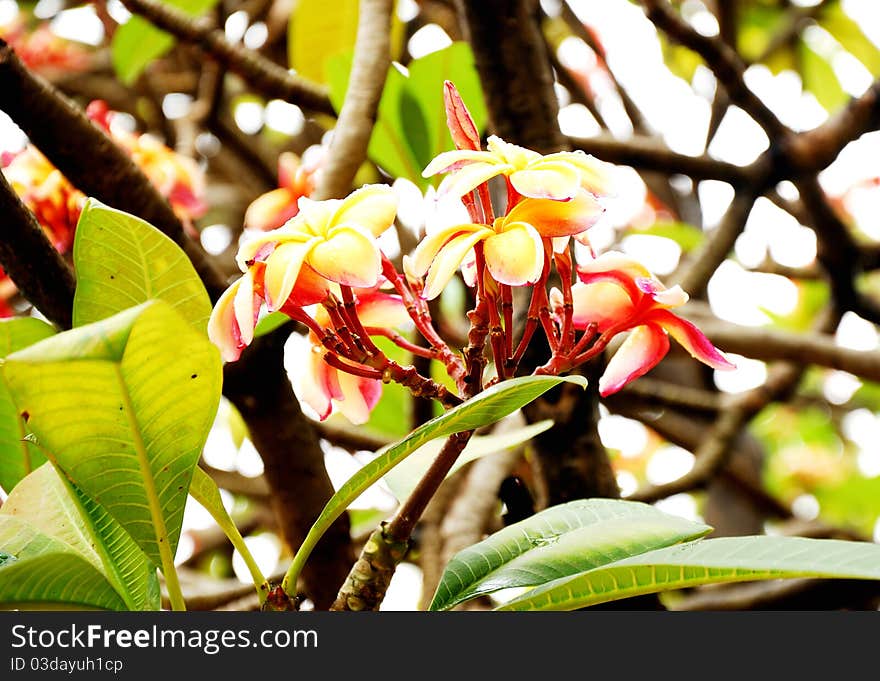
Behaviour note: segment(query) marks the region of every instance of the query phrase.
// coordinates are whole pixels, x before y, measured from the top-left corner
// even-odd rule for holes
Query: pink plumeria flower
[[[327,351],[315,334],[310,332],[308,345],[301,344],[307,356],[298,355],[293,358],[291,375],[295,389],[301,400],[310,406],[322,421],[336,412],[343,414],[353,425],[365,423],[382,395],[382,380],[357,376],[337,369],[322,359]],[[365,327],[403,328],[411,322],[403,302],[398,296],[383,292],[375,288],[355,290],[357,315]],[[330,327],[330,319],[323,307],[318,307],[313,318],[323,327]]]
[[[308,149],[301,159],[291,152],[284,152],[279,156],[278,167],[279,187],[260,196],[252,202],[245,213],[244,228],[265,231],[279,228],[299,211],[298,201],[302,197],[309,197],[315,189],[317,173],[321,166],[325,153],[324,147],[314,146]]]
[[[523,199],[507,215],[495,220],[493,225],[475,224],[454,225],[437,231],[421,241],[408,264],[409,273],[418,277],[427,275],[422,296],[428,300],[436,297],[469,255],[476,244],[482,242],[487,270],[498,283],[517,286],[535,283],[542,276],[545,259],[543,239],[569,236],[580,233],[589,228],[600,217],[602,209],[594,196],[588,192],[581,190],[570,201],[558,201],[547,199]]]
[[[259,234],[242,245],[236,258],[244,275],[227,289],[215,305],[208,327],[209,337],[219,347],[225,361],[236,361],[242,350],[252,342],[254,329],[263,302],[270,311],[287,311],[320,302],[331,292],[338,294],[338,284],[368,289],[376,285],[381,275],[381,255],[375,239],[393,223],[396,210],[396,196],[388,186],[368,185],[354,192],[345,199],[316,202],[306,199],[300,199],[300,212],[279,229]]]
[[[628,330],[632,331],[609,362],[599,384],[600,395],[606,396],[618,391],[631,381],[646,373],[659,363],[669,350],[668,334],[673,336],[694,358],[718,370],[730,370],[736,367],[724,357],[695,325],[673,314],[670,310],[685,304],[689,296],[677,285],[667,290],[642,264],[622,253],[611,251],[577,267],[579,282],[572,288],[575,328],[584,329],[594,323],[599,333],[608,338]],[[552,304],[561,302],[559,293],[554,291]]]
[[[117,113],[109,109],[108,105],[103,100],[94,100],[87,106],[87,113],[92,120],[106,131],[111,138],[130,155],[135,164],[141,169],[155,187],[168,201],[179,218],[188,226],[196,219],[203,216],[208,209],[204,200],[205,188],[204,174],[196,161],[172,150],[150,133],[141,134],[130,132],[114,122]]]
[[[29,145],[19,153],[4,153],[0,158],[0,166],[6,179],[25,205],[30,209],[60,254],[68,252],[72,245],[76,226],[86,197],[71,184],[61,172],[34,146]]]
[[[447,173],[438,190],[439,195],[451,195],[461,198],[491,178],[501,175],[505,175],[515,190],[524,197],[564,200],[573,199],[582,188],[599,195],[606,192],[606,164],[580,151],[562,152],[546,155],[509,143],[494,135],[488,138],[486,151],[481,150],[461,149],[442,153],[432,160],[422,173],[425,178],[441,173]]]

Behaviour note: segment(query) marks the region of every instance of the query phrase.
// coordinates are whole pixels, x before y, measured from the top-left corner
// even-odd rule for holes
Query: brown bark
[[[224,393],[238,408],[248,425],[252,439],[263,460],[271,494],[271,502],[277,515],[282,535],[292,551],[298,547],[334,490],[324,466],[323,453],[315,430],[300,409],[282,365],[284,334],[276,333],[259,339],[243,354],[241,362],[226,365],[224,377]],[[305,593],[313,600],[317,609],[326,609],[332,603],[354,557],[351,551],[347,516],[343,515],[330,528],[317,546],[302,574]]]

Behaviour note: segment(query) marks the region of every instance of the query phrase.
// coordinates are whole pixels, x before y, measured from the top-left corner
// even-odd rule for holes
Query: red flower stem
[[[360,377],[377,380],[383,380],[384,376],[382,371],[369,367],[350,364],[344,361],[337,355],[331,352],[324,354],[323,359],[327,364],[341,371]]]
[[[322,303],[330,318],[335,331],[342,341],[350,350],[346,353],[340,353],[359,363],[365,363],[370,354],[359,340],[353,336],[347,325],[348,323],[338,300],[330,293]]]
[[[505,356],[507,360],[505,364],[512,358],[513,350],[513,314],[514,310],[513,305],[512,289],[510,285],[500,284],[502,314],[504,323],[504,334]]]
[[[591,340],[595,338],[598,328],[596,322],[591,322],[585,330],[582,336],[570,351],[569,356],[573,357],[576,356],[584,351]]]
[[[441,338],[432,323],[430,313],[424,300],[415,296],[405,280],[401,277],[390,260],[383,255],[383,275],[390,282],[401,297],[409,315],[412,319],[417,329],[437,354],[437,359],[444,363],[450,376],[454,379],[459,387],[463,389],[463,381],[465,374],[465,369],[462,361]]]
[[[547,290],[546,286],[552,261],[552,243],[551,239],[546,237],[542,239],[544,247],[544,265],[541,278],[535,286],[535,290],[534,295],[538,296],[538,316],[548,341],[551,350],[554,355],[559,353],[560,347],[560,339],[556,328],[554,325],[550,312]]]
[[[343,309],[347,320],[355,335],[356,340],[359,340],[368,354],[373,355],[379,355],[383,352],[374,344],[370,338],[370,334],[365,330],[357,313],[355,297],[351,287],[350,286],[340,285],[343,301]]]
[[[507,359],[508,355],[506,351],[505,336],[501,321],[501,317],[499,313],[500,299],[498,290],[493,290],[490,295],[487,293],[490,330],[489,335],[490,346],[492,350],[493,357],[498,375],[501,380],[507,379]]]
[[[372,336],[382,336],[389,339],[399,347],[415,355],[429,359],[438,359],[438,352],[433,348],[425,348],[409,341],[392,329],[381,327],[364,327],[366,333]]]
[[[382,377],[384,382],[396,382],[408,388],[413,396],[437,400],[446,408],[454,407],[462,403],[462,399],[450,391],[444,386],[419,374],[415,367],[411,366],[404,367],[393,361],[386,358],[383,366]]]
[[[464,378],[464,393],[466,397],[471,397],[483,390],[482,375],[487,361],[484,354],[484,349],[486,338],[489,334],[488,314],[489,300],[485,293],[485,283],[486,269],[482,242],[478,242],[474,247],[476,272],[476,303],[474,309],[468,312],[467,316],[471,324],[468,334],[468,345],[464,351],[466,374]]]
[[[569,246],[567,243],[565,252],[558,254],[554,253],[554,261],[560,278],[563,296],[563,324],[561,333],[560,354],[570,353],[575,343],[575,331],[573,323],[572,267]]]

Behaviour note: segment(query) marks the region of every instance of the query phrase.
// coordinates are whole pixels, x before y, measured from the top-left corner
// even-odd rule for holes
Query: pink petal
[[[544,162],[551,162],[562,161],[575,167],[579,173],[580,183],[583,188],[595,194],[600,195],[609,193],[609,178],[611,166],[579,150],[572,152],[560,152],[543,157]]]
[[[359,425],[365,423],[369,420],[370,413],[380,399],[382,391],[382,381],[352,375],[345,372],[338,371],[338,378],[342,396],[336,404],[338,409],[352,424]]]
[[[737,367],[724,357],[695,325],[665,310],[660,310],[653,313],[650,318],[652,322],[659,324],[669,332],[693,357],[709,366],[719,370],[731,370]]]
[[[379,292],[373,292],[366,295],[358,295],[356,308],[358,316],[364,326],[394,328],[405,326],[412,321],[400,296]]]
[[[394,191],[387,185],[374,184],[364,186],[353,192],[343,200],[330,220],[330,227],[353,224],[371,233],[375,236],[379,236],[393,224],[396,214],[398,203],[398,198]]]
[[[535,283],[541,276],[544,264],[544,249],[540,234],[529,224],[523,222],[508,225],[503,232],[492,235],[485,241],[484,250],[486,265],[493,278],[500,283],[515,286]]]
[[[596,323],[600,332],[613,328],[625,328],[633,317],[634,311],[634,305],[624,289],[615,283],[602,281],[589,284],[576,283],[572,289],[573,304],[574,310],[573,321],[576,328],[584,329],[591,323]]]
[[[526,168],[515,172],[510,175],[510,182],[517,191],[524,196],[540,199],[566,200],[571,198],[580,190],[580,178],[578,172],[571,165],[561,162],[542,162],[531,164]]]
[[[469,252],[475,244],[493,234],[487,227],[477,232],[466,233],[456,237],[443,246],[431,265],[425,283],[425,287],[422,294],[425,299],[432,299],[439,295]]]
[[[439,187],[437,193],[438,197],[450,196],[461,198],[485,182],[496,176],[512,170],[511,166],[497,163],[493,158],[492,162],[478,162],[469,164],[451,173],[444,178]],[[484,152],[469,152],[475,154]]]
[[[264,275],[264,290],[268,308],[273,311],[279,309],[286,303],[292,292],[299,275],[303,262],[309,251],[318,240],[314,239],[307,243],[288,242],[278,245],[266,260],[266,267]]]
[[[208,338],[219,348],[223,360],[229,362],[237,360],[246,345],[242,342],[235,313],[234,302],[240,288],[241,280],[237,280],[221,296],[213,308],[208,324]]]
[[[296,172],[300,166],[301,162],[299,158],[291,152],[283,152],[278,159],[278,179],[280,187],[289,188],[293,188]]]
[[[485,151],[473,150],[457,150],[439,153],[426,167],[421,175],[426,178],[437,174],[449,172],[453,168],[460,168],[472,163],[493,164],[497,162],[491,153]]]
[[[337,370],[323,361],[323,350],[319,347],[312,347],[308,351],[308,357],[303,357],[301,362],[294,362],[293,366],[298,368],[293,377],[300,399],[311,407],[318,415],[321,420],[326,419],[332,411],[332,396],[341,394],[336,377]],[[306,344],[301,344],[307,348]]]
[[[381,273],[381,254],[371,233],[351,223],[346,225],[332,229],[325,241],[319,241],[308,255],[308,264],[320,275],[339,284],[357,287],[370,287],[376,284]]]
[[[238,290],[234,298],[233,305],[241,343],[246,346],[253,342],[254,329],[258,318],[260,299],[255,293],[253,284],[254,280],[253,271],[249,270],[240,280]]]
[[[504,219],[504,222],[525,222],[531,224],[543,237],[563,237],[577,234],[591,227],[601,215],[603,210],[592,194],[579,190],[574,197],[567,201],[528,198],[519,202]]]
[[[439,252],[447,243],[457,236],[467,233],[474,233],[487,228],[481,225],[469,224],[446,227],[428,235],[419,243],[408,262],[409,272],[417,278],[425,275]]]
[[[599,382],[599,394],[604,397],[618,391],[631,381],[645,374],[658,364],[668,351],[669,343],[667,335],[659,326],[650,324],[636,327],[630,334],[610,360]]]
[[[298,208],[295,196],[287,189],[283,188],[274,190],[260,196],[249,205],[244,217],[244,228],[264,231],[272,230],[281,226],[288,220],[297,214]]]

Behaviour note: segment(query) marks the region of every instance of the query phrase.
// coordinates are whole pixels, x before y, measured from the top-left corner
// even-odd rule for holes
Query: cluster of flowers
[[[16,193],[33,214],[57,250],[64,255],[72,248],[75,229],[86,197],[35,147],[29,144],[19,152],[4,152],[0,157],[0,166],[6,179]],[[189,224],[205,212],[203,174],[195,162],[171,150],[152,135],[129,132],[119,125],[113,125],[113,119],[117,114],[109,109],[105,102],[97,100],[89,104],[87,111],[92,120],[106,131],[114,141],[129,153],[134,161],[169,202],[184,223]],[[11,316],[8,302],[16,292],[16,288],[0,269],[0,317]]]
[[[91,53],[79,44],[64,39],[55,34],[47,24],[42,23],[30,31],[26,22],[20,15],[10,23],[0,27],[0,38],[6,41],[23,63],[31,70],[42,73],[54,72],[67,74],[82,71],[90,66],[92,59]]]
[[[397,366],[372,344],[370,336],[384,336],[412,352],[444,362],[463,395],[473,394],[471,357],[480,356],[487,337],[493,354],[497,381],[513,375],[534,332],[542,328],[550,345],[551,359],[537,373],[562,373],[598,354],[620,333],[631,331],[610,361],[598,385],[602,395],[611,394],[655,366],[668,351],[670,334],[695,358],[719,370],[733,367],[694,325],[670,312],[687,301],[687,294],[677,286],[668,289],[642,265],[624,254],[611,251],[578,264],[572,260],[571,238],[581,240],[602,213],[600,198],[606,190],[605,165],[579,151],[543,155],[491,136],[484,151],[470,115],[450,82],[445,90],[448,125],[457,149],[437,156],[424,171],[425,177],[445,173],[437,194],[462,200],[472,222],[446,227],[424,238],[412,254],[403,257],[401,275],[377,245],[377,238],[395,222],[397,197],[387,185],[366,185],[343,200],[315,201],[300,197],[297,214],[278,228],[250,236],[241,245],[237,260],[243,274],[216,303],[208,331],[226,361],[235,361],[253,339],[261,307],[286,314],[310,328],[311,351],[297,377],[299,394],[324,419],[336,409],[357,424],[366,421],[380,394],[382,382],[397,381],[423,392],[427,379],[417,380],[414,369]],[[469,315],[476,353],[454,353],[433,328],[426,302],[438,295],[460,268],[467,284],[476,288],[477,305]],[[532,288],[526,324],[514,350],[513,287]],[[501,176],[508,190],[504,214],[495,217],[490,199],[488,181]],[[428,348],[410,342],[400,333],[414,326],[427,341]],[[554,265],[562,286],[548,290],[548,278]],[[482,385],[482,364],[475,379]]]

